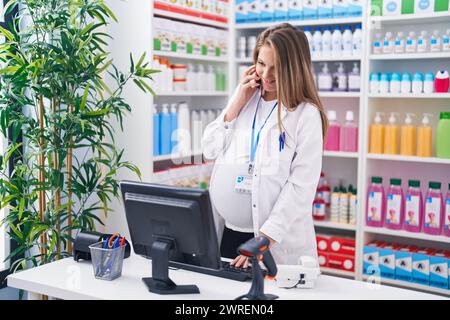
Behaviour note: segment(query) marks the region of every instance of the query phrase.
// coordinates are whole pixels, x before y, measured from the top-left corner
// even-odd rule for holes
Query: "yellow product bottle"
[[[401,128],[401,137],[400,150],[400,154],[404,156],[414,156],[415,154],[414,150],[415,148],[415,127],[411,125],[413,113],[406,113],[405,123]]]
[[[399,128],[396,123],[396,120],[395,115],[398,113],[392,112],[391,111],[389,119],[389,123],[385,128],[384,152],[384,154],[390,154],[397,155],[398,153]]]
[[[382,113],[380,112],[376,112],[376,116],[375,117],[374,122],[370,127],[370,136],[369,149],[369,153],[382,154],[384,150],[384,131],[385,129],[383,124],[381,124],[381,117]]]
[[[431,114],[425,113],[423,114],[422,125],[418,127],[417,144],[417,156],[420,157],[431,157],[432,153],[432,129],[430,125],[429,127],[429,117],[433,116]]]

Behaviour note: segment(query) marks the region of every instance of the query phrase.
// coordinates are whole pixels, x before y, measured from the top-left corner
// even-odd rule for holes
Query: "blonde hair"
[[[254,64],[256,64],[261,47],[268,45],[274,50],[275,62],[275,72],[277,92],[277,96],[279,103],[277,108],[278,118],[278,127],[281,135],[283,129],[283,125],[281,119],[281,109],[283,104],[290,111],[295,110],[299,104],[306,102],[311,103],[319,110],[322,122],[322,133],[324,140],[328,126],[328,120],[318,94],[314,81],[312,70],[312,64],[308,41],[303,31],[295,29],[293,26],[287,23],[283,23],[269,28],[262,32],[258,37],[253,54],[253,58]]]

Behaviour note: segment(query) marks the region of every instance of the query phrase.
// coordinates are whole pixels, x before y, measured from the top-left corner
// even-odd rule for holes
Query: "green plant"
[[[4,63],[0,73],[0,127],[3,134],[8,140],[8,149],[0,158],[0,205],[9,209],[3,223],[9,227],[9,234],[18,244],[18,248],[9,254],[8,260],[20,257],[11,267],[13,271],[50,262],[71,254],[74,233],[80,230],[94,230],[96,223],[103,223],[97,214],[111,211],[108,204],[111,199],[120,195],[116,172],[125,167],[140,176],[139,168],[122,159],[123,151],[118,149],[114,143],[115,121],[123,131],[122,122],[124,115],[132,109],[121,96],[125,86],[131,79],[141,90],[155,94],[146,82],[156,70],[149,69],[143,54],[135,64],[130,54],[130,70],[122,73],[114,65],[106,49],[110,36],[103,31],[109,22],[117,19],[102,0],[10,0],[5,9],[7,13],[16,8],[18,12],[8,30],[1,28],[0,32],[6,39],[0,47],[0,60]],[[13,174],[9,175],[5,172],[8,161],[12,157],[16,163]],[[106,76],[111,79],[113,88],[109,88],[103,80]],[[23,134],[23,143],[19,138]]]

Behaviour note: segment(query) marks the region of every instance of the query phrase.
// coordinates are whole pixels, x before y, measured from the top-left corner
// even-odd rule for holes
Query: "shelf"
[[[441,295],[450,296],[450,290],[446,289],[435,288],[435,287],[423,285],[415,283],[397,280],[384,278],[380,278],[380,283],[382,284],[398,286],[403,288],[421,290],[431,293],[439,294]],[[371,280],[375,276],[363,275],[363,280],[366,281],[370,278]]]
[[[426,94],[422,93],[416,94],[412,93],[404,94],[401,93],[397,94],[389,94],[369,93],[369,98],[395,98],[416,99],[450,99],[450,93],[434,93]]]
[[[342,276],[349,277],[353,277],[355,276],[355,272],[346,271],[337,269],[324,267],[320,267],[321,272],[330,275]]]
[[[173,159],[177,159],[190,157],[200,155],[202,155],[202,151],[197,151],[199,152],[194,152],[182,155],[178,154],[172,154],[159,156],[153,157],[153,161],[156,162],[160,162],[169,160]]]
[[[402,230],[393,230],[385,228],[379,228],[375,227],[365,226],[363,231],[369,233],[392,236],[404,238],[424,240],[437,242],[446,243],[450,244],[450,238],[442,235],[431,235],[423,233],[415,233],[409,232]]]
[[[329,92],[325,91],[321,91],[320,90],[319,95],[321,98],[360,98],[361,96],[361,92],[343,92],[333,91]]]
[[[333,57],[329,56],[331,57],[320,57],[312,58],[312,62],[335,62],[354,61],[360,61],[362,57],[357,56]],[[253,62],[252,58],[236,58],[236,63],[240,63],[242,64],[247,63],[251,63]]]
[[[324,157],[328,157],[347,158],[358,158],[358,153],[356,152],[350,152],[332,151],[324,151],[323,155]]]
[[[223,57],[207,56],[190,54],[173,52],[165,51],[154,51],[153,54],[158,56],[170,58],[189,60],[203,61],[212,62],[218,62],[225,63],[229,62],[227,57]]]
[[[375,16],[369,17],[369,23],[379,22],[385,24],[392,24],[390,25],[399,24],[404,24],[427,23],[431,23],[450,22],[450,12],[436,12],[425,14],[418,15],[410,14],[391,16]]]
[[[265,29],[271,26],[286,22],[292,25],[297,27],[306,26],[313,26],[332,25],[351,24],[362,23],[362,17],[353,17],[349,18],[338,18],[328,19],[306,20],[298,20],[276,21],[265,22],[245,23],[236,23],[236,30],[251,29]]]
[[[228,92],[224,91],[170,91],[166,92],[157,92],[155,98],[162,97],[180,97],[178,96],[185,97],[193,96],[198,97],[215,97],[215,96],[219,97],[224,96],[228,96]]]
[[[249,63],[253,63],[253,62],[252,58],[236,58],[236,63],[240,63],[242,64]]]
[[[226,29],[228,28],[228,23],[213,20],[204,18],[197,16],[180,13],[164,10],[158,9],[154,9],[154,15],[161,17],[168,18],[180,20],[187,22],[191,22],[204,25]]]
[[[409,53],[403,54],[371,54],[369,57],[370,60],[408,60],[431,59],[450,59],[450,53],[448,52],[437,52],[435,53],[415,53],[407,54]]]
[[[396,161],[413,162],[422,163],[439,164],[450,165],[450,159],[431,157],[426,157],[406,156],[394,155],[374,154],[368,154],[366,158],[376,160]]]
[[[317,227],[342,230],[356,231],[356,227],[357,226],[348,224],[342,223],[337,223],[329,221],[318,221],[314,220],[314,225]]]

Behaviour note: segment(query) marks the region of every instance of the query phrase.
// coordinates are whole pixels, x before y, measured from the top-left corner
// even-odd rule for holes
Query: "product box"
[[[259,20],[265,22],[274,20],[274,5],[275,7],[274,1],[276,0],[260,0],[260,13]]]
[[[318,6],[318,18],[321,19],[329,19],[333,17],[333,0],[320,0]]]
[[[450,252],[446,251],[438,251],[430,256],[430,286],[445,289],[449,289],[449,284]]]
[[[303,4],[302,0],[288,0],[288,19],[291,20],[302,20],[303,18]]]
[[[278,21],[284,21],[288,19],[288,0],[275,0],[274,19]]]
[[[395,278],[398,280],[412,282],[412,254],[418,250],[418,248],[414,246],[402,246],[397,248],[395,252]]]
[[[399,248],[395,245],[389,244],[385,244],[379,248],[379,264],[381,276],[383,278],[395,279],[395,274],[396,260],[395,251]]]
[[[314,20],[318,19],[318,0],[303,0],[303,19],[306,20]]]
[[[331,249],[327,250],[331,253],[334,253],[353,256],[355,255],[355,239],[350,238],[336,237],[331,237],[329,241],[329,248]]]
[[[256,22],[259,20],[260,16],[260,0],[247,0],[248,2],[247,9],[247,22]]]
[[[435,4],[435,0],[415,0],[414,3],[414,14],[420,14],[429,13],[433,13],[434,11]]]
[[[383,5],[382,14],[384,16],[389,16],[400,15],[402,12],[402,0],[383,0],[382,5]]]
[[[418,251],[413,253],[412,258],[412,265],[413,263],[412,271],[412,282],[424,285],[429,285],[430,275],[430,255],[434,254],[435,251],[431,249],[419,249]]]
[[[329,252],[330,244],[330,238],[332,237],[325,235],[316,235],[316,237],[317,247],[318,251],[327,252]]]
[[[404,14],[413,14],[414,12],[414,2],[417,0],[402,0],[402,9],[401,13]]]
[[[348,0],[333,0],[333,6],[332,10],[333,14],[332,13],[333,18],[340,18],[347,17],[348,15]]]
[[[434,9],[435,12],[442,12],[449,11],[449,0],[435,0],[435,4]]]
[[[318,258],[319,266],[322,267],[328,267],[328,258],[329,254],[326,252],[318,251]]]
[[[348,0],[348,16],[351,17],[358,17],[362,16],[363,10],[363,1],[365,0]]]
[[[372,275],[378,273],[379,273],[379,247],[383,245],[383,242],[378,241],[374,241],[364,246],[363,253],[363,273],[365,274]]]
[[[370,15],[373,16],[382,16],[383,12],[383,0],[371,0],[371,10]]]
[[[355,260],[354,256],[349,256],[345,255],[333,254],[331,252],[328,256],[328,267],[345,271],[354,272],[354,268]]]
[[[235,5],[236,19],[236,23],[243,23],[247,22],[248,10],[248,1],[246,0],[236,0]]]

